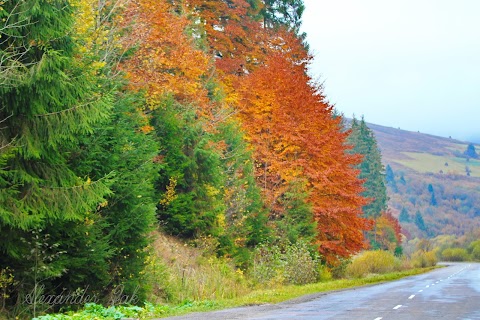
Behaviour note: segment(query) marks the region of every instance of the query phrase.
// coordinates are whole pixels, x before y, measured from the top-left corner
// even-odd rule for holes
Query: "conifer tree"
[[[11,27],[0,26],[0,56],[16,57],[2,65],[1,73],[13,63],[16,71],[20,70],[22,75],[15,82],[0,86],[0,117],[2,124],[0,131],[0,231],[2,238],[0,245],[0,265],[11,267],[17,280],[23,284],[17,288],[18,297],[47,278],[50,282],[63,274],[67,264],[66,255],[58,248],[65,236],[91,231],[92,237],[78,242],[65,240],[64,245],[85,244],[99,234],[98,230],[92,230],[84,224],[88,214],[95,212],[96,207],[110,194],[108,172],[96,177],[80,174],[70,162],[70,156],[79,149],[80,139],[94,131],[96,126],[108,118],[111,108],[111,95],[103,91],[91,75],[94,70],[78,58],[76,45],[72,38],[74,11],[70,1],[62,0],[43,1],[24,0],[2,2],[1,7],[2,23],[9,23]],[[100,243],[96,248],[103,257],[109,256]],[[42,263],[41,272],[32,272],[32,266],[37,266]],[[34,260],[28,259],[32,250],[39,253]],[[80,227],[73,230],[62,230],[61,227]],[[92,265],[91,271],[103,272]]]
[[[431,195],[430,201],[430,205],[435,206],[437,205],[437,201],[435,195],[434,189],[432,185],[433,184],[429,184],[427,188],[429,192]]]
[[[469,143],[466,150],[463,154],[469,158],[478,159],[478,155],[475,148],[474,144],[470,143],[470,145]]]
[[[363,118],[359,121],[354,117],[351,125],[351,131],[347,141],[354,146],[349,152],[359,154],[363,156],[362,162],[357,167],[360,171],[359,177],[364,180],[364,185],[365,190],[362,194],[364,197],[369,198],[371,202],[362,207],[365,217],[375,220],[374,231],[366,233],[373,248],[379,248],[377,236],[378,234],[377,225],[380,222],[382,214],[387,210],[387,198],[384,169],[381,159],[381,155],[372,131],[367,126]]]
[[[419,230],[424,231],[428,230],[427,229],[422,215],[420,212],[421,211],[417,211],[415,215],[414,221]]]
[[[402,222],[410,222],[410,217],[406,208],[402,208],[402,209],[399,216],[399,221]]]
[[[161,158],[160,175],[159,179],[156,183],[156,187],[161,199],[158,208],[158,217],[165,230],[174,235],[190,238],[202,235],[219,235],[223,226],[225,205],[223,204],[221,190],[224,183],[224,177],[221,165],[221,152],[214,147],[212,134],[205,131],[201,122],[197,116],[195,108],[179,104],[171,99],[166,99],[163,106],[156,110],[153,125],[156,129],[158,142],[161,147],[159,158]]]
[[[225,144],[222,159],[222,165],[225,177],[224,193],[223,200],[225,204],[225,228],[219,238],[219,247],[217,253],[221,255],[231,255],[238,265],[245,268],[251,263],[250,250],[258,244],[270,241],[272,237],[271,225],[268,220],[268,214],[261,197],[261,192],[256,183],[255,179],[252,153],[244,137],[244,133],[235,119],[230,119],[219,125],[219,137]]]
[[[430,193],[433,193],[434,191],[432,184],[428,184],[427,189]]]
[[[381,162],[381,155],[374,136],[372,132],[367,126],[363,118],[359,121],[354,118],[351,125],[351,133],[348,140],[354,147],[350,152],[363,155],[363,159],[361,163],[358,167],[360,170],[360,178],[365,179],[364,186],[365,190],[362,194],[366,197],[373,201],[362,208],[366,217],[375,218],[379,217],[383,211],[387,209],[387,196],[386,192],[384,168]]]
[[[113,192],[105,201],[96,208],[97,222],[94,217],[89,217],[89,224],[98,224],[103,236],[96,241],[108,243],[108,285],[103,288],[104,293],[113,290],[117,286],[122,286],[125,294],[136,294],[138,299],[144,298],[143,294],[142,273],[147,253],[145,249],[149,244],[149,233],[155,224],[155,212],[158,198],[155,194],[154,183],[158,173],[158,165],[153,161],[158,152],[158,148],[153,136],[153,132],[146,134],[141,130],[144,120],[137,110],[145,103],[141,96],[128,93],[118,92],[114,105],[114,111],[109,119],[96,129],[93,134],[82,139],[80,148],[72,158],[72,163],[82,175],[87,175],[93,178],[101,177],[110,171],[114,173],[110,187]],[[67,277],[76,272],[72,267]]]
[[[9,146],[0,150],[0,154],[5,164],[2,168],[3,191],[0,197],[0,221],[2,225],[26,229],[40,225],[50,219],[69,220],[82,217],[83,213],[102,201],[108,190],[103,182],[77,176],[68,166],[67,156],[70,151],[76,148],[79,135],[92,132],[92,125],[106,118],[109,107],[109,97],[102,94],[89,79],[87,73],[74,59],[74,45],[69,35],[73,19],[73,13],[68,1],[59,1],[41,2],[30,0],[19,2],[11,1],[4,4],[5,11],[15,11],[19,14],[11,16],[14,21],[25,22],[21,27],[9,30],[8,34],[2,36],[0,47],[5,51],[10,46],[21,47],[27,44],[28,49],[20,60],[22,67],[29,70],[28,78],[16,87],[0,86],[0,119],[2,119],[1,141],[8,142]]]
[[[385,169],[385,176],[386,184],[391,187],[394,192],[398,192],[398,188],[396,184],[395,178],[393,170],[389,164],[388,163]]]
[[[305,187],[307,183],[300,181],[293,181],[283,196],[281,203],[286,209],[284,215],[277,221],[278,235],[277,237],[289,243],[294,244],[300,241],[311,244],[315,243],[317,224],[314,219],[313,209],[311,203],[308,202],[308,197],[309,195]]]

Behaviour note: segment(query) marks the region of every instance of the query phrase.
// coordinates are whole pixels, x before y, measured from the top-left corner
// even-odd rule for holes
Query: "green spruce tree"
[[[347,141],[354,147],[349,152],[363,156],[362,162],[357,166],[360,171],[359,178],[364,180],[364,187],[365,191],[361,194],[365,197],[369,198],[371,202],[363,207],[363,212],[366,217],[374,220],[374,227],[371,232],[367,232],[366,236],[373,248],[378,248],[377,237],[377,226],[376,219],[380,217],[387,208],[387,196],[385,180],[384,168],[381,162],[381,155],[375,138],[373,133],[368,127],[363,118],[359,121],[353,117],[351,125],[351,131]]]
[[[389,164],[387,164],[385,172],[385,179],[387,186],[389,186],[392,188],[393,192],[398,192],[398,188],[396,184],[395,177],[393,170]]]
[[[308,202],[308,192],[306,192],[306,183],[302,181],[293,181],[289,186],[289,188],[282,198],[281,203],[286,209],[285,214],[276,222],[277,226],[277,238],[289,244],[295,244],[301,241],[312,245],[312,253],[314,250],[313,246],[317,233],[317,226],[313,214],[313,208]]]
[[[432,206],[436,206],[438,204],[436,199],[434,189],[432,185],[430,183],[427,188],[430,194],[431,194],[430,201],[430,205]]]
[[[478,155],[475,148],[474,144],[470,143],[471,144],[468,144],[466,151],[464,153],[465,156],[469,158],[478,159],[479,156]]]
[[[164,230],[173,235],[189,238],[204,235],[218,236],[222,233],[225,208],[222,191],[225,177],[222,167],[221,158],[221,152],[214,147],[215,135],[204,130],[202,119],[197,117],[195,108],[177,103],[172,98],[166,98],[163,105],[157,109],[154,116],[153,126],[155,127],[159,146],[162,146],[158,157],[162,159],[160,167],[160,176],[156,184],[156,188],[161,200],[158,206],[157,215]]]
[[[96,238],[101,237],[99,229],[92,230],[85,222],[88,217],[93,218],[98,205],[104,202],[111,193],[108,172],[96,177],[81,174],[71,162],[71,155],[78,151],[82,139],[95,131],[95,127],[108,119],[112,106],[112,95],[105,92],[91,75],[93,70],[79,58],[76,45],[72,38],[75,11],[68,0],[41,1],[31,0],[2,2],[0,13],[2,19],[0,48],[1,70],[4,85],[0,86],[0,120],[2,124],[0,132],[0,231],[2,238],[0,245],[0,265],[9,267],[20,284],[14,294],[19,300],[33,289],[38,294],[38,287],[54,288],[53,282],[65,274],[66,269],[75,263],[75,254],[67,255],[73,250],[69,245],[83,245],[84,257],[93,246],[97,251],[84,261],[92,263],[90,271],[75,276],[85,278],[94,273],[105,274],[105,260],[109,253],[105,243],[97,243]],[[37,312],[36,303],[33,303],[33,315]],[[75,233],[76,239],[67,238]],[[89,241],[96,244],[90,246]]]
[[[414,221],[416,226],[417,226],[419,230],[424,231],[428,230],[427,229],[422,215],[420,212],[421,211],[417,211],[415,215]]]
[[[154,159],[158,152],[158,148],[152,131],[148,134],[142,132],[143,119],[138,111],[143,101],[140,95],[118,92],[114,105],[114,112],[108,121],[97,127],[93,134],[82,139],[81,147],[71,160],[74,165],[81,174],[94,178],[100,177],[109,172],[113,173],[111,188],[113,194],[108,197],[105,202],[98,206],[96,212],[98,220],[89,219],[91,224],[98,224],[103,236],[98,243],[107,242],[109,251],[108,262],[108,285],[103,288],[104,292],[113,291],[116,287],[121,286],[125,294],[130,295],[135,293],[139,299],[144,298],[144,287],[142,279],[143,270],[147,253],[146,249],[149,244],[149,234],[155,224],[155,212],[158,199],[155,194],[154,183],[158,173],[158,164],[154,163]],[[76,273],[75,269],[71,268],[69,273]],[[96,284],[90,284],[91,288]]]
[[[68,165],[68,154],[78,146],[78,137],[92,132],[95,124],[106,119],[110,108],[109,96],[102,94],[88,76],[88,72],[74,58],[75,48],[70,36],[74,13],[68,1],[42,1],[26,0],[21,2],[9,1],[2,6],[6,12],[17,12],[9,18],[21,25],[17,28],[9,29],[8,33],[3,35],[0,47],[4,51],[11,47],[28,47],[19,61],[24,69],[28,70],[28,77],[17,86],[0,86],[0,118],[2,122],[0,133],[0,140],[5,147],[0,150],[0,156],[4,165],[2,171],[3,191],[0,196],[0,225],[26,229],[40,225],[48,220],[69,220],[82,217],[83,213],[102,201],[108,190],[102,181],[93,181],[85,177],[79,177]]]
[[[251,149],[245,140],[240,125],[233,119],[229,119],[219,125],[218,138],[225,143],[226,147],[223,152],[222,161],[222,166],[225,176],[223,192],[223,201],[225,205],[225,227],[219,238],[218,254],[233,257],[237,265],[243,268],[247,268],[251,262],[251,251],[256,245],[270,241],[272,237],[271,227],[268,220],[268,212],[263,203],[260,190],[255,180],[252,154]]]
[[[412,221],[410,219],[410,217],[406,208],[404,207],[403,207],[400,213],[399,218],[399,222],[404,222],[404,223]]]
[[[376,140],[372,132],[367,126],[363,118],[359,121],[354,118],[351,124],[351,132],[347,141],[354,147],[349,151],[352,153],[363,155],[363,159],[358,168],[360,171],[359,179],[365,179],[363,196],[372,199],[372,202],[363,208],[365,216],[371,218],[376,218],[380,216],[382,212],[386,210],[387,206],[387,196],[386,192],[384,168],[381,162],[381,154],[378,148]]]

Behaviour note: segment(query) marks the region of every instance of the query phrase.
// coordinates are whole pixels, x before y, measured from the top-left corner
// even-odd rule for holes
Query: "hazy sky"
[[[313,76],[323,82],[328,100],[347,116],[365,116],[366,121],[392,127],[466,140],[480,142],[480,0],[304,0],[306,7],[303,19],[303,29],[307,34],[307,40],[315,57],[311,70]]]

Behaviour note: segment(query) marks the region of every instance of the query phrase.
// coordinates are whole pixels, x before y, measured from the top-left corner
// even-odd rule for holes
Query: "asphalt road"
[[[324,294],[316,294],[278,304],[237,308],[205,313],[195,313],[185,316],[168,318],[179,320],[205,319],[209,320],[226,319],[276,319],[307,319],[311,320],[332,319],[353,319],[378,320],[419,319],[423,320],[434,319],[480,319],[480,263],[451,263],[447,268],[438,269],[426,274],[411,277],[393,282]]]

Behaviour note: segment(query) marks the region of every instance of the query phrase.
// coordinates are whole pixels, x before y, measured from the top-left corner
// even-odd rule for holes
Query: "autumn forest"
[[[328,270],[335,270],[354,255],[367,248],[380,249],[402,256],[400,224],[388,211],[384,170],[375,138],[362,118],[348,123],[326,99],[321,85],[306,72],[312,57],[300,29],[303,3],[297,0],[0,0],[0,282],[0,310],[6,314],[35,315],[44,311],[62,311],[59,304],[49,308],[36,303],[24,304],[25,297],[86,289],[104,303],[118,287],[143,302],[154,295],[166,300],[173,299],[166,288],[153,289],[146,284],[155,240],[159,233],[194,247],[207,248],[214,258],[224,260],[242,275],[251,273],[256,256],[264,250],[286,255],[292,252]],[[307,279],[284,277],[283,283],[304,283],[316,281],[318,273]]]

